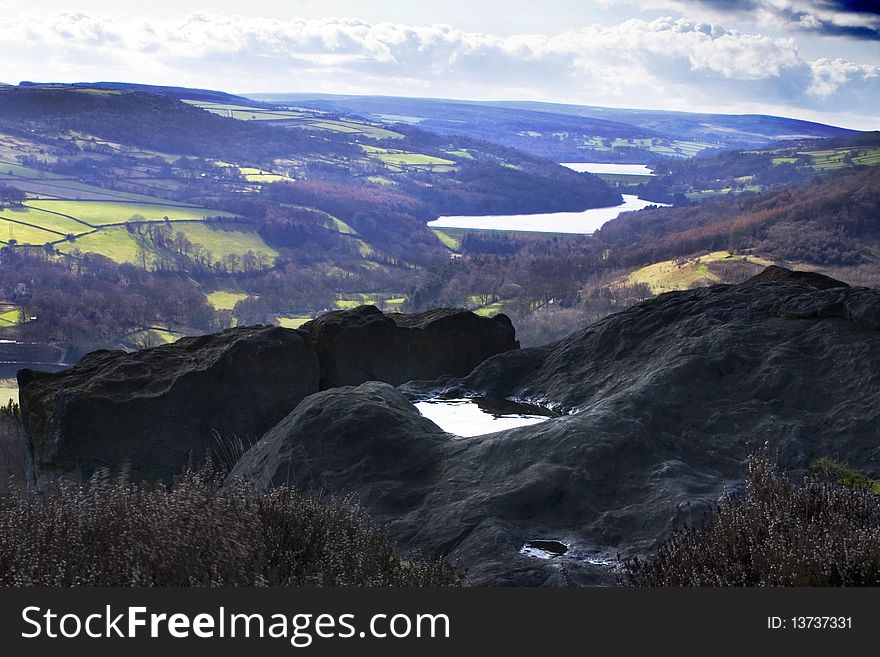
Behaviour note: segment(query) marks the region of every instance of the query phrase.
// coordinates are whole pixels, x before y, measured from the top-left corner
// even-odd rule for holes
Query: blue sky
[[[235,92],[306,91],[483,99],[522,99],[611,106],[744,113],[771,113],[867,129],[880,129],[880,16],[873,2],[839,0],[542,0],[538,2],[373,0],[261,0],[250,9],[242,0],[121,2],[101,0],[40,1],[0,0],[0,27],[5,38],[0,80],[13,83],[23,80],[58,81],[111,80],[207,87]]]

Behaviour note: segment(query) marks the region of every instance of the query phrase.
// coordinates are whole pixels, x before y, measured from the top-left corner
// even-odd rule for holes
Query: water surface
[[[640,210],[652,205],[659,206],[667,205],[642,199],[634,195],[623,194],[623,203],[619,205],[592,209],[579,212],[566,212],[513,215],[455,216],[443,216],[427,224],[434,228],[449,228],[537,232],[576,234],[592,234],[608,222],[624,212]]]
[[[643,164],[594,163],[560,163],[560,166],[568,168],[577,172],[587,172],[597,174],[632,175],[641,176],[651,176],[655,175],[652,169]]]
[[[415,403],[416,408],[425,416],[445,431],[459,437],[471,437],[543,422],[557,415],[553,412],[538,406],[505,400],[482,398],[461,398],[457,399],[433,399]]]

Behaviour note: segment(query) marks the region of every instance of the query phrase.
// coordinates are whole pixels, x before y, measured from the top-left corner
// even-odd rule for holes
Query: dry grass
[[[65,483],[38,497],[20,492],[0,498],[0,585],[23,586],[403,586],[458,585],[459,578],[443,560],[402,559],[395,554],[391,544],[361,508],[346,500],[320,500],[282,487],[263,494],[245,486],[223,487],[222,476],[210,468],[185,474],[170,488],[133,484],[101,473],[85,485]]]
[[[25,444],[20,422],[17,416],[6,415],[3,411],[10,407],[0,408],[0,495],[12,490],[25,488],[25,469],[26,463]]]
[[[715,518],[706,526],[682,531],[660,546],[656,554],[648,560],[634,560],[623,564],[623,584],[641,586],[880,586],[880,497],[865,486],[846,487],[812,474],[797,485],[778,472],[763,452],[750,458],[746,495],[723,500]]]

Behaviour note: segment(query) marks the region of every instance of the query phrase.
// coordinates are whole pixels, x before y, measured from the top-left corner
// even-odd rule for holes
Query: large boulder
[[[321,389],[355,385],[368,381],[381,381],[396,385],[415,379],[435,379],[442,376],[464,376],[487,358],[519,347],[511,321],[503,314],[490,318],[481,317],[467,310],[443,308],[416,314],[383,313],[374,306],[367,305],[353,309],[327,313],[304,325],[302,329],[310,333],[321,367]]]
[[[617,557],[645,553],[676,528],[702,519],[724,493],[741,487],[748,455],[766,445],[781,467],[797,476],[819,457],[838,458],[876,478],[880,467],[880,290],[817,286],[788,280],[720,286],[665,294],[600,321],[549,347],[507,352],[491,358],[462,379],[403,385],[397,390],[375,384],[320,393],[308,399],[243,457],[232,474],[264,486],[286,483],[339,495],[353,494],[390,529],[403,548],[448,555],[476,583],[507,584],[614,583],[615,575],[609,564]],[[564,415],[539,424],[471,438],[447,438],[403,399],[444,394],[510,397],[557,407]],[[544,560],[520,552],[527,540],[559,540],[569,545],[566,555]]]
[[[305,333],[277,327],[260,326],[230,329],[217,334],[182,339],[170,345],[129,353],[118,351],[97,351],[84,356],[75,366],[54,374],[23,369],[18,374],[23,422],[29,445],[35,482],[38,486],[63,474],[87,478],[96,468],[130,466],[131,477],[138,480],[168,480],[183,470],[189,460],[200,461],[208,449],[223,451],[235,441],[252,442],[289,413],[304,397],[318,391],[318,361]],[[217,435],[227,444],[217,445]]]

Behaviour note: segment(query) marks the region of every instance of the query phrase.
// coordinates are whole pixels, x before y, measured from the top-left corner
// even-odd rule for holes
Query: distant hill
[[[309,107],[334,112],[348,112],[375,119],[416,124],[423,128],[444,134],[462,134],[487,140],[557,161],[643,161],[654,156],[689,157],[708,150],[758,148],[782,140],[842,137],[859,133],[852,130],[801,120],[762,115],[729,115],[591,107],[533,102],[484,102],[368,96],[335,96],[323,94],[254,94],[247,97],[261,101]]]
[[[119,82],[85,82],[68,84],[52,83],[39,83],[24,81],[18,85],[21,87],[56,88],[86,88],[119,90],[123,91],[152,93],[179,99],[196,100],[211,102],[251,105],[253,101],[242,97],[219,91],[171,86],[161,86]]]
[[[488,104],[493,106],[508,107],[606,120],[633,125],[667,135],[682,135],[695,140],[721,141],[729,146],[752,147],[775,141],[805,138],[829,138],[855,134],[859,131],[802,120],[761,114],[719,114],[670,111],[608,108],[534,102],[501,102]]]

